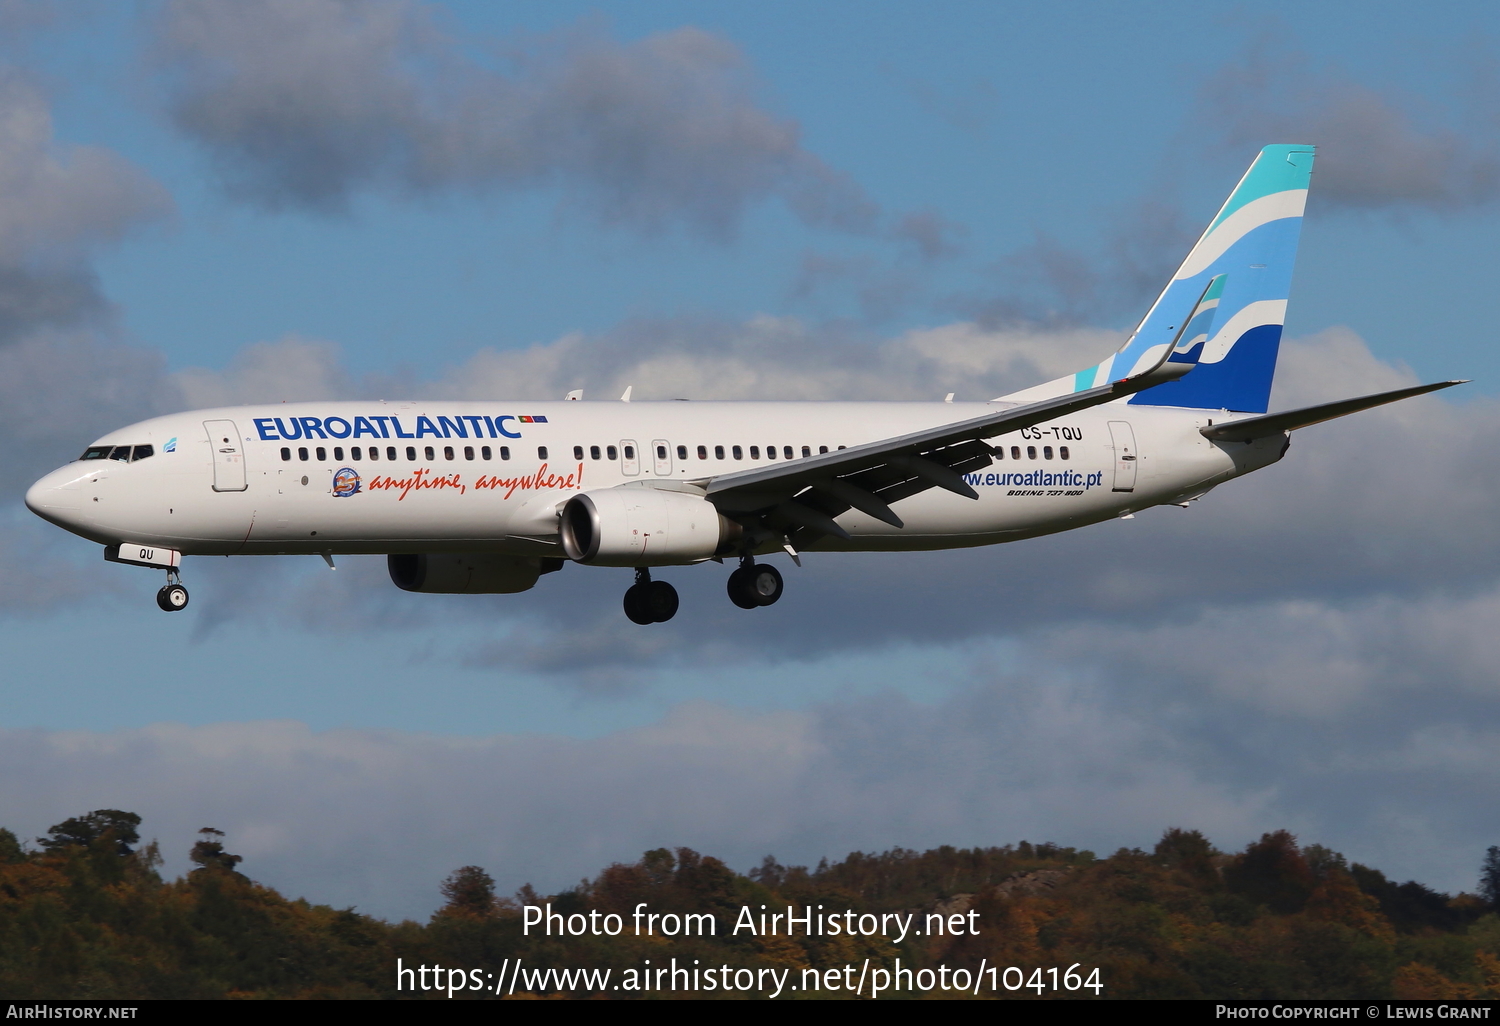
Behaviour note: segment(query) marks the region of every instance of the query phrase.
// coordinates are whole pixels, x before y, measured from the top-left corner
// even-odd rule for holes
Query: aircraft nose
[[[80,483],[81,475],[76,467],[62,467],[46,475],[34,483],[25,494],[25,504],[36,515],[65,528],[71,528],[83,522],[83,493]]]

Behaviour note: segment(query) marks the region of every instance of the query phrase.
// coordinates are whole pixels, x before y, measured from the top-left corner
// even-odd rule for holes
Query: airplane
[[[785,585],[777,566],[756,558],[783,552],[800,567],[803,552],[929,550],[1010,542],[1124,517],[1161,504],[1187,505],[1222,483],[1280,461],[1295,429],[1464,382],[1441,381],[1271,415],[1267,410],[1316,147],[1286,144],[1265,146],[1121,349],[1093,367],[986,402],[666,402],[582,401],[578,391],[559,401],[332,401],[199,410],[148,419],[97,438],[77,460],[40,478],[25,494],[28,508],[51,523],[104,546],[106,560],[166,571],[156,602],[174,612],[189,604],[179,571],[186,555],[311,554],[333,566],[337,554],[385,554],[394,585],[418,593],[519,593],[568,563],[636,569],[623,609],[636,624],[666,622],[678,612],[678,593],[652,570],[732,560],[728,598],[744,610],[777,602]]]

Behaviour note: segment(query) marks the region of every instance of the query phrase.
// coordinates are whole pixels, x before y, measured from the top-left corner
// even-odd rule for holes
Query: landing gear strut
[[[169,570],[166,584],[157,593],[156,600],[158,605],[162,610],[170,612],[183,610],[189,602],[189,595],[187,589],[180,583],[180,578],[175,570]]]
[[[782,576],[776,568],[769,564],[755,564],[752,557],[747,556],[742,558],[740,567],[729,576],[727,589],[730,599],[738,607],[748,609],[771,605],[780,598],[783,590]]]
[[[649,568],[636,568],[636,583],[626,591],[623,602],[625,614],[632,622],[642,625],[669,621],[676,614],[679,604],[679,597],[674,587],[665,581],[651,581]]]

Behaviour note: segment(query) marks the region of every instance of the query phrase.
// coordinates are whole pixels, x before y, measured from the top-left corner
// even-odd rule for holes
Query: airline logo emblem
[[[361,486],[361,477],[353,468],[344,467],[335,472],[332,483],[332,494],[336,497],[347,497],[359,493]]]
[[[176,450],[178,438],[175,436],[166,441],[163,446],[163,451],[167,453],[175,452]]]

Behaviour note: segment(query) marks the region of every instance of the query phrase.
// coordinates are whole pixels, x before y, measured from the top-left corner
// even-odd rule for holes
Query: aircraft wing
[[[936,486],[973,499],[979,496],[961,476],[991,465],[993,449],[983,440],[1118,399],[1185,373],[1180,363],[1167,363],[1173,349],[1167,347],[1153,367],[1111,383],[1037,402],[1008,406],[983,416],[769,466],[701,479],[708,498],[725,514],[770,538],[783,537],[795,547],[824,535],[850,537],[833,519],[852,508],[897,527],[904,526],[889,504]]]
[[[1212,441],[1249,441],[1320,423],[1388,403],[1465,383],[1466,379],[1440,382],[1415,386],[1289,411],[1253,417],[1200,428],[1200,433]]]

